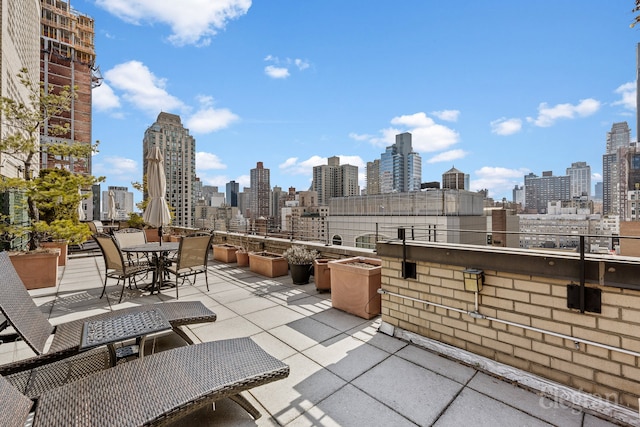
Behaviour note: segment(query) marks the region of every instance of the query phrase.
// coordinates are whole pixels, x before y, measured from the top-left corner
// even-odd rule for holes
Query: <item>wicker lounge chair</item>
[[[61,378],[66,375],[71,378],[81,377],[92,370],[106,369],[112,365],[106,348],[78,354],[84,322],[91,319],[103,319],[111,316],[146,310],[151,306],[159,308],[171,325],[173,331],[190,344],[194,343],[182,328],[186,325],[216,321],[217,315],[198,301],[188,302],[171,302],[138,306],[101,314],[53,326],[34,303],[15,270],[6,252],[0,252],[0,314],[6,318],[6,326],[12,326],[16,334],[0,335],[0,342],[6,342],[22,338],[37,356],[0,366],[0,375],[11,375],[12,382],[23,384],[22,391],[28,393],[31,397],[36,396],[43,390],[59,384],[59,379],[49,378],[53,369],[42,370],[37,367],[56,361],[61,361],[57,364]],[[84,360],[82,364],[62,360],[71,356]],[[54,334],[49,349],[45,353],[45,347],[52,334]]]
[[[289,367],[263,350],[249,338],[239,338],[192,345],[166,351],[128,362],[43,393],[35,409],[33,426],[62,426],[77,425],[96,426],[101,425],[126,426],[159,425],[174,421],[211,403],[227,397],[238,403],[255,419],[261,416],[260,412],[239,393],[267,383],[286,378],[289,373]],[[3,425],[12,426],[22,426],[29,415],[32,402],[0,377],[0,409]]]

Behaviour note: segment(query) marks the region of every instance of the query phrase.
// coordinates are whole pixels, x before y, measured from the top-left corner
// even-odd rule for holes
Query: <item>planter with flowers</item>
[[[313,262],[319,255],[318,251],[314,250],[310,250],[303,246],[297,245],[293,245],[285,251],[282,256],[287,260],[291,274],[292,280],[294,284],[308,284],[312,272]]]

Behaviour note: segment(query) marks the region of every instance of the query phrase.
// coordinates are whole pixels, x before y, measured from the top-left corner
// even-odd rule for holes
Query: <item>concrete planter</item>
[[[366,319],[370,319],[380,314],[381,310],[381,296],[376,292],[381,286],[381,259],[362,257],[354,257],[340,260],[329,261],[328,266],[330,270],[332,303],[333,307]]]
[[[314,262],[314,279],[317,291],[331,291],[331,278],[330,269],[328,265],[329,259],[315,259]]]
[[[240,266],[244,267],[249,266],[249,253],[245,251],[237,250],[235,254],[236,254],[236,261],[238,266]]]
[[[60,255],[58,261],[58,266],[66,266],[66,263],[68,255],[68,244],[64,241],[54,241],[50,242],[40,242],[40,246],[43,248],[56,248],[60,249]]]
[[[236,252],[238,251],[238,248],[232,245],[224,244],[217,245],[213,245],[213,255],[214,259],[226,263],[233,263],[237,262]]]
[[[278,254],[267,252],[249,252],[249,266],[251,271],[267,277],[276,277],[283,276],[288,274],[288,263],[285,258]]]
[[[58,277],[58,261],[60,254],[60,248],[38,251],[10,253],[10,259],[14,267],[27,290],[56,286]]]

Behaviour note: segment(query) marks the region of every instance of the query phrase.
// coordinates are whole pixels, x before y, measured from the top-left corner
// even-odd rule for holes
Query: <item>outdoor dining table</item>
[[[148,242],[141,245],[135,245],[122,248],[120,249],[124,252],[133,253],[144,253],[151,254],[151,262],[154,268],[152,282],[150,289],[152,295],[156,289],[159,293],[163,280],[165,266],[167,265],[167,257],[169,253],[178,251],[179,247],[179,242]]]
[[[129,356],[136,355],[141,359],[144,355],[144,344],[148,334],[170,330],[172,328],[162,311],[157,308],[142,307],[138,310],[125,313],[119,316],[111,316],[107,318],[88,320],[83,325],[80,347],[81,352],[102,345],[108,345],[112,365],[115,366],[118,360]],[[135,344],[126,346],[116,349],[114,344],[130,340],[135,338]]]

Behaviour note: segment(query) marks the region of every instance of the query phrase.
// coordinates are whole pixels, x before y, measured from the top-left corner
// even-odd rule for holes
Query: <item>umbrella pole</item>
[[[160,241],[159,243],[160,247],[162,245],[163,235],[163,228],[161,224],[158,230],[159,237]]]

